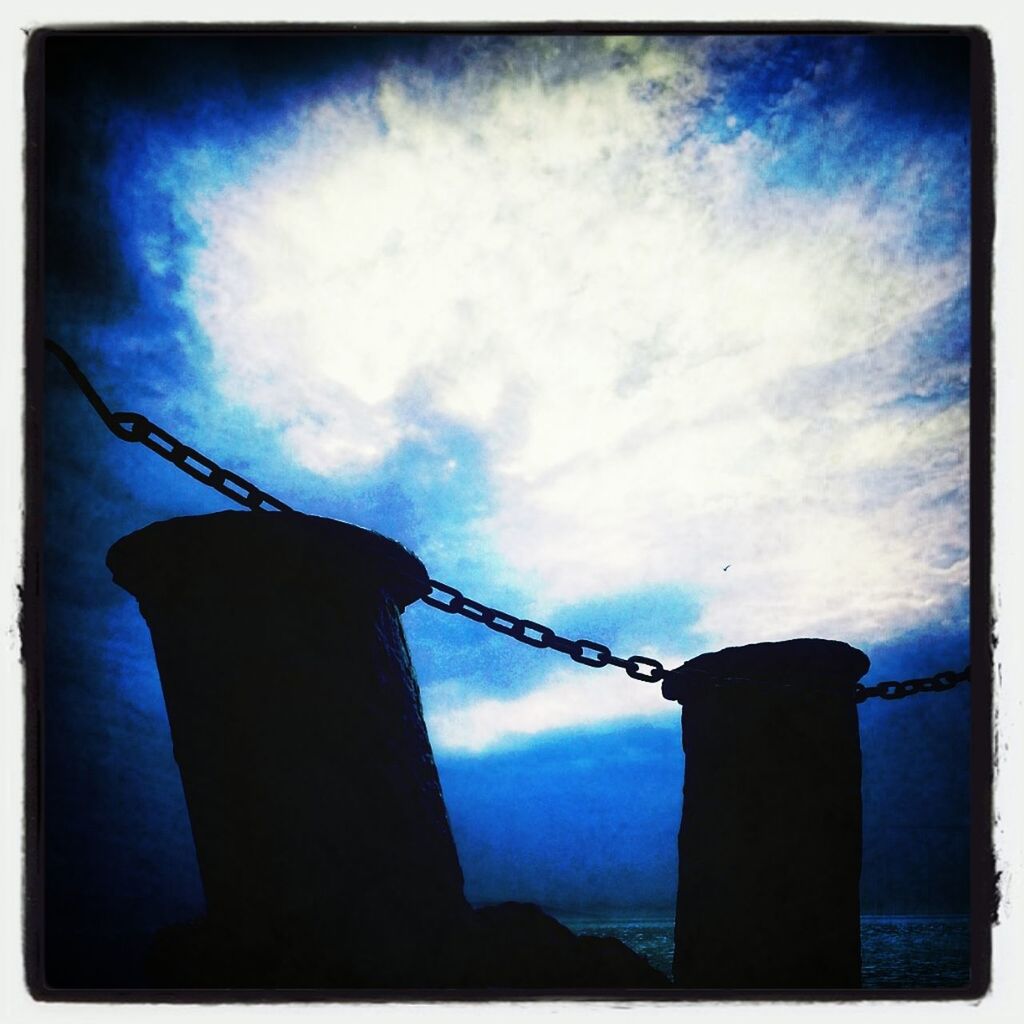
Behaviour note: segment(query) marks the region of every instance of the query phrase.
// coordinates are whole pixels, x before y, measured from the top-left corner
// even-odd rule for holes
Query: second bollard
[[[801,639],[731,648],[697,657],[666,678],[662,692],[681,703],[685,773],[682,820],[679,835],[679,874],[674,971],[676,985],[691,988],[766,989],[857,988],[860,984],[861,752],[853,685],[870,667],[865,654],[843,643],[819,639]]]

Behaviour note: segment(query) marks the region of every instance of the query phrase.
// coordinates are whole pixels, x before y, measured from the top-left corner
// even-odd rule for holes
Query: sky
[[[49,43],[45,329],[72,352],[112,407],[135,410],[299,509],[372,527],[414,549],[433,575],[486,604],[673,666],[699,653],[756,641],[820,635],[862,647],[873,663],[865,682],[961,667],[968,662],[969,115],[964,39],[831,36],[617,37],[571,36],[54,40]],[[634,904],[670,905],[681,774],[678,706],[614,669],[591,670],[416,604],[403,616],[470,895],[577,905],[622,894]],[[63,885],[84,919],[110,850],[75,846],[85,821],[108,821],[124,849],[144,847],[169,883],[133,917],[168,914],[198,898],[185,843],[172,836],[183,815],[151,647],[133,601],[111,585],[102,558],[113,540],[158,518],[215,511],[226,504],[149,454],[109,436],[57,367],[46,376],[47,705],[54,739],[54,857],[91,860]],[[968,698],[956,693],[861,710],[866,765],[897,757],[938,760],[925,794],[866,778],[869,830],[948,828],[954,878],[942,885],[941,909],[963,909]],[[871,890],[877,908],[898,907],[908,880]],[[117,830],[130,818],[145,825],[130,842]]]

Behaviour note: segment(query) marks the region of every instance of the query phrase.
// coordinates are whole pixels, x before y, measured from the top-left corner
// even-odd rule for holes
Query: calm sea
[[[862,979],[865,988],[953,988],[965,986],[969,979],[969,919],[965,916],[863,916],[861,920],[862,954]],[[672,966],[674,918],[672,914],[627,915],[611,913],[579,914],[555,911],[553,915],[577,933],[618,938],[648,960],[655,967],[671,977]]]

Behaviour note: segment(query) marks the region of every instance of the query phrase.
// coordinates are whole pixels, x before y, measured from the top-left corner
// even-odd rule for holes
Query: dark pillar
[[[682,821],[679,836],[679,874],[674,971],[676,985],[703,988],[856,988],[860,983],[859,883],[861,860],[861,754],[853,684],[869,669],[866,655],[843,643],[815,638],[731,648],[694,658],[664,682],[665,697],[681,702],[685,772]]]
[[[391,985],[435,983],[444,970],[446,945],[458,941],[470,913],[399,615],[406,604],[425,592],[427,575],[421,563],[397,543],[349,524],[293,513],[227,512],[156,523],[115,543],[107,558],[116,582],[137,597],[152,636],[208,906],[208,920],[184,957],[216,959],[213,984],[304,985]]]

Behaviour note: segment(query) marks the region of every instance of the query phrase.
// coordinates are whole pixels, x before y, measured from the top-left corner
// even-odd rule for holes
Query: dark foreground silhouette
[[[228,512],[156,523],[115,543],[107,558],[116,582],[136,596],[150,628],[209,912],[203,920],[163,930],[149,956],[149,976],[157,987],[349,988],[643,988],[667,986],[667,979],[618,940],[577,936],[533,905],[509,903],[474,911],[463,897],[463,879],[423,718],[418,688],[400,622],[401,609],[426,591],[427,572],[415,557],[395,542],[349,524],[288,512]]]
[[[640,989],[669,987],[668,979],[619,940],[606,937],[578,936],[534,904],[508,902],[471,911],[462,931],[435,935],[434,941],[406,950],[392,964],[381,964],[379,950],[395,948],[389,934],[368,934],[363,943],[302,942],[288,951],[274,943],[259,944],[215,932],[206,920],[167,928],[156,937],[146,965],[154,986],[177,988],[368,988],[547,989]],[[387,922],[381,921],[381,932],[388,931]],[[390,926],[401,931],[401,921]]]
[[[862,851],[861,754],[854,685],[870,667],[867,655],[843,642],[808,638],[735,647],[693,658],[663,682],[663,696],[683,703],[682,736],[686,759],[682,821],[679,836],[679,878],[673,974],[677,985],[694,988],[856,988],[861,984],[859,887]]]

